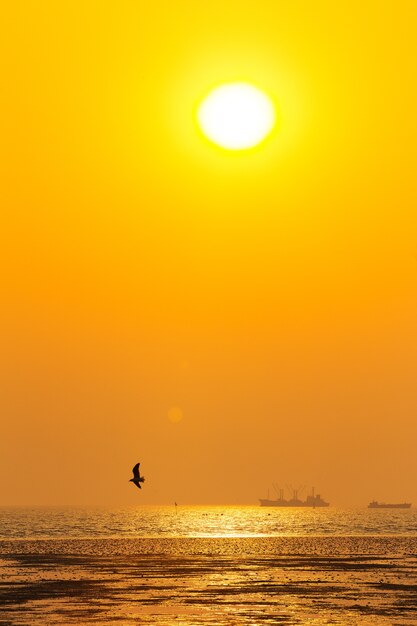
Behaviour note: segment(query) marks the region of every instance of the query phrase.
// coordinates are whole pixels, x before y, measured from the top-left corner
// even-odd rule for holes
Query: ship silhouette
[[[411,508],[411,503],[404,502],[402,503],[387,503],[383,502],[379,503],[380,502],[373,500],[375,501],[371,501],[368,505],[368,508],[377,509],[385,508],[392,509],[407,509]]]
[[[312,494],[307,496],[305,500],[301,500],[299,497],[299,491],[305,488],[298,487],[297,489],[287,487],[292,494],[292,497],[288,499],[284,499],[284,489],[278,488],[275,483],[273,486],[277,494],[277,498],[273,499],[265,498],[266,499],[259,498],[260,506],[273,507],[309,507],[311,508],[328,507],[329,503],[322,499],[320,494],[315,494],[315,490],[313,486],[312,490]]]

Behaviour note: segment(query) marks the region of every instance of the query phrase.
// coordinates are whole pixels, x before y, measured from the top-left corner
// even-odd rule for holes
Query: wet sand
[[[417,625],[417,539],[408,537],[285,537],[279,538],[155,539],[113,539],[0,541],[0,624],[7,625],[128,624],[214,624],[219,625],[280,624],[397,625],[406,626]]]

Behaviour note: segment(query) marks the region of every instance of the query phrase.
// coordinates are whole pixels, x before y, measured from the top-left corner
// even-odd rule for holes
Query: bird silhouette
[[[140,463],[137,463],[133,468],[132,473],[133,471],[133,478],[128,482],[132,482],[140,489],[142,488],[141,487],[140,483],[144,483],[145,479],[144,477],[140,475],[139,466],[140,468]]]

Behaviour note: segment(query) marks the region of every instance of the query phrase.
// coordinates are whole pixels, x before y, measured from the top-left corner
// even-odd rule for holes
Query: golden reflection
[[[206,625],[226,626],[232,623],[247,626],[255,624],[300,623],[321,626],[336,622],[348,626],[391,626],[398,623],[413,623],[416,605],[413,591],[417,585],[416,538],[352,537],[283,537],[279,538],[199,539],[87,540],[59,541],[52,552],[49,542],[17,543],[12,546],[0,542],[0,553],[8,554],[2,563],[2,597],[5,601],[2,618],[16,620],[24,610],[25,623],[40,626],[45,623],[62,626],[99,620],[105,626],[125,620],[139,619],[146,624],[171,625],[173,617],[185,626]],[[406,583],[403,578],[404,567],[407,571]]]

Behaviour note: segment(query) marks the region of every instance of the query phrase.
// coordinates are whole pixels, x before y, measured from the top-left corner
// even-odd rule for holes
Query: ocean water
[[[321,508],[309,509],[272,508],[256,506],[142,506],[107,507],[69,507],[0,507],[0,539],[37,538],[67,538],[98,537],[121,538],[181,537],[263,537],[329,535],[349,536],[354,535],[417,535],[417,509],[399,510],[389,510]]]
[[[322,509],[272,509],[248,506],[140,507],[0,507],[0,625],[35,625],[48,624],[60,626],[90,624],[106,626],[112,624],[205,625],[306,624],[320,626],[335,624],[347,626],[417,626],[417,515],[414,510]]]

